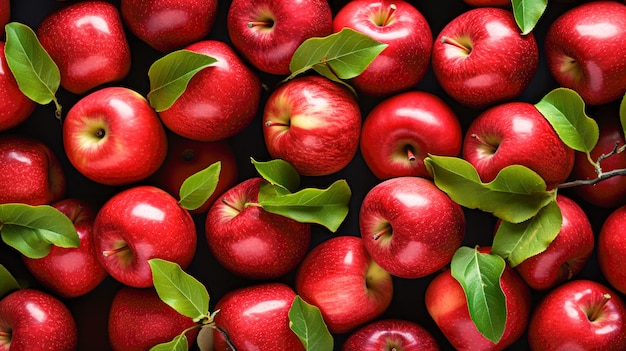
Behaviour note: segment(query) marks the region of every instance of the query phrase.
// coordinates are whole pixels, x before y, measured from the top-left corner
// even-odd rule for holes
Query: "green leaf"
[[[293,301],[290,309],[288,313],[290,323],[289,324],[290,328],[300,339],[306,350],[311,351],[332,351],[334,346],[334,341],[324,321],[319,308],[304,301],[300,296],[296,296]]]
[[[566,88],[556,88],[543,97],[535,106],[549,122],[566,145],[578,151],[588,153],[595,147],[599,137],[599,128],[595,120],[587,116],[585,112],[585,103],[578,93],[573,90]]]
[[[507,316],[505,296],[500,285],[500,279],[504,271],[506,263],[503,258],[495,254],[483,253],[468,247],[460,247],[455,253],[451,262],[451,274],[461,285],[466,296],[470,316],[478,330],[483,336],[494,343],[498,342],[503,335]]]
[[[493,241],[492,252],[499,255],[508,260],[510,266],[514,267],[521,263],[528,258],[538,254],[546,250],[551,243],[557,236],[560,231],[562,223],[562,217],[560,209],[555,200],[547,205],[537,213],[537,215],[526,221],[521,223],[515,224],[503,221],[499,226]]]
[[[344,28],[340,32],[324,37],[309,38],[302,43],[295,51],[290,64],[291,75],[285,79],[288,80],[317,66],[328,66],[333,74],[329,79],[335,76],[341,79],[348,79],[356,77],[364,71],[369,65],[388,45],[379,42],[366,35],[352,29]],[[325,70],[316,69],[317,72],[324,74]]]
[[[300,187],[300,176],[292,165],[286,161],[280,159],[276,159],[265,162],[260,162],[251,158],[251,161],[259,175],[264,179],[271,184],[282,188],[290,192],[294,192]]]
[[[535,27],[539,20],[542,16],[546,9],[548,4],[548,0],[511,0],[515,20],[523,35],[530,33]]]
[[[449,195],[454,201],[463,206],[472,209],[478,209],[491,213],[497,217],[512,223],[520,223],[536,215],[538,211],[554,199],[554,191],[546,191],[546,183],[538,174],[526,167],[519,165],[514,165],[503,168],[492,182],[486,183],[481,182],[478,174],[473,166],[468,162],[460,158],[444,156],[435,156],[431,155],[425,159],[425,164],[433,176],[436,186]]]
[[[20,203],[0,204],[0,233],[4,242],[19,251],[24,255],[31,258],[40,258],[46,256],[53,245],[66,248],[78,247],[81,243],[73,223],[68,217],[54,207],[47,205],[32,206]]]
[[[188,351],[188,344],[186,336],[184,334],[180,334],[173,338],[171,341],[153,346],[150,351]]]
[[[7,294],[13,291],[18,290],[21,288],[18,282],[13,276],[4,266],[5,265],[0,264],[0,299]]]
[[[175,102],[185,91],[189,82],[196,73],[218,61],[213,57],[183,49],[172,52],[157,60],[153,63],[149,69],[148,74],[150,82],[150,91],[147,96],[151,106],[158,112],[166,110],[172,106]]]
[[[338,180],[325,189],[306,188],[295,193],[285,194],[274,194],[270,191],[260,191],[258,201],[259,205],[266,211],[287,217],[303,223],[316,223],[324,226],[333,232],[337,230],[347,215],[349,208],[348,204],[351,196],[351,190],[345,180]],[[272,186],[267,184],[261,186]]]
[[[182,184],[180,190],[180,198],[179,202],[180,206],[188,210],[194,210],[202,206],[214,192],[217,186],[221,169],[221,162],[217,161],[206,168],[197,172],[186,179]]]
[[[209,299],[209,295],[204,285],[196,279],[182,270],[178,264],[160,259],[150,259],[148,261],[152,271],[154,286],[161,300],[181,314],[191,318],[196,322],[208,317]]]
[[[620,106],[619,114],[622,128],[623,130],[624,135],[626,135],[626,95],[625,93],[621,101]]]

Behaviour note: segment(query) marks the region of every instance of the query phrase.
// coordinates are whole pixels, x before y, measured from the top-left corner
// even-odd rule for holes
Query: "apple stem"
[[[471,49],[463,45],[454,39],[450,38],[446,36],[442,36],[441,39],[441,43],[449,44],[459,48],[463,50],[468,54],[471,52]]]
[[[273,25],[273,21],[251,21],[247,23],[248,28],[259,27],[257,26],[268,27],[272,27]]]
[[[221,200],[223,204],[224,204],[230,208],[238,212],[242,210],[241,209],[236,207],[231,203],[230,203],[225,197]]]
[[[376,233],[372,235],[372,238],[375,240],[377,240],[382,236],[389,233],[389,228],[387,225],[386,227]]]
[[[0,338],[9,338],[11,337],[11,333],[9,332],[4,331],[0,331]]]
[[[406,146],[408,147],[406,148],[408,160],[411,161],[411,162],[416,160],[416,157],[411,147],[410,146]]]
[[[389,6],[389,10],[387,13],[387,15],[384,20],[382,24],[382,26],[384,26],[388,25],[393,15],[397,9],[397,6],[394,4],[390,4]]]
[[[270,121],[266,121],[265,124],[266,127],[280,126],[283,127],[289,127],[289,124],[281,123],[283,122]]]
[[[599,318],[600,315],[603,308],[606,304],[611,298],[611,296],[609,293],[605,293],[602,299],[598,305],[594,308],[589,318],[590,321],[594,321]]]
[[[106,250],[102,252],[102,254],[104,257],[108,257],[122,252],[125,251],[129,250],[129,248],[127,245],[123,245],[125,246],[122,246],[112,250]]]

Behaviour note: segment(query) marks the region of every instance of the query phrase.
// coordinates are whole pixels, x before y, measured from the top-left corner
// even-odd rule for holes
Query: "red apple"
[[[25,135],[17,134],[2,134],[0,138],[0,177],[0,203],[23,203],[31,205],[49,204],[59,200],[65,195],[66,187],[66,177],[59,161],[51,149],[41,141]]]
[[[612,1],[596,1],[578,5],[564,13],[551,24],[545,36],[545,49],[548,68],[559,85],[575,90],[580,94],[587,104],[592,105],[604,104],[622,97],[626,91],[626,59],[623,48],[626,44],[626,5]]]
[[[63,143],[68,159],[77,170],[86,177],[99,183],[115,186],[131,184],[147,178],[161,166],[167,152],[167,139],[164,128],[155,112],[144,97],[135,91],[125,87],[108,87],[96,91],[82,98],[70,109],[63,123]]]
[[[5,33],[5,25],[9,22],[11,14],[11,11],[10,0],[0,0],[0,37],[4,37]]]
[[[107,274],[96,256],[93,240],[93,224],[96,212],[93,206],[84,201],[73,198],[67,198],[53,204],[53,206],[73,221],[80,241],[80,246],[76,248],[64,248],[53,246],[48,254],[44,258],[34,259],[23,256],[24,264],[40,283],[57,295],[66,298],[82,296],[95,288],[106,278]]]
[[[326,36],[332,33],[332,16],[331,9],[327,1],[323,0],[296,1],[286,0],[233,0],[230,5],[227,16],[227,28],[229,37],[233,45],[242,56],[256,68],[267,73],[279,75],[285,75],[290,73],[289,66],[293,54],[300,44],[309,38]]]
[[[374,261],[391,274],[398,277],[410,279],[424,277],[441,269],[451,261],[452,257],[463,241],[465,230],[465,217],[462,207],[452,200],[431,181],[424,178],[407,176],[392,178],[379,183],[368,192],[362,202],[359,214],[360,230],[364,245]]]
[[[77,325],[71,312],[60,300],[45,292],[33,289],[21,289],[11,293],[0,300],[0,351],[17,351],[50,350],[68,351],[76,349],[78,336]]]
[[[393,294],[393,282],[390,274],[381,268],[369,255],[361,239],[357,237],[344,235],[331,238],[314,247],[305,257],[296,274],[296,291],[305,301],[318,307],[328,328],[331,333],[346,333],[382,315],[390,304]]]
[[[163,302],[153,288],[146,288],[142,289],[123,286],[115,294],[109,310],[108,327],[108,334],[112,351],[148,350],[155,345],[171,341],[175,336],[179,335],[186,329],[195,325],[192,319],[181,314]],[[186,334],[189,347],[193,343],[198,331],[196,328]]]
[[[209,34],[213,26],[217,13],[218,0],[205,1],[197,0],[176,1],[172,0],[122,0],[120,11],[125,24],[132,33],[158,51],[167,52],[175,50],[200,40]]]
[[[612,287],[622,293],[626,294],[626,263],[624,259],[626,252],[626,206],[621,206],[610,213],[603,223],[597,241],[597,257],[599,266],[603,275]]]
[[[215,311],[219,311],[216,315],[214,320],[217,328],[214,332],[214,346],[216,351],[222,351],[231,350],[225,339],[224,333],[237,350],[278,350],[293,351],[304,350],[303,344],[294,332],[290,329],[288,313],[296,294],[291,287],[282,283],[273,282],[249,286],[230,291],[221,298],[215,306]]]
[[[166,192],[153,186],[139,185],[122,191],[116,194],[103,205],[96,215],[93,230],[93,236],[96,252],[101,253],[97,256],[107,272],[114,278],[124,284],[134,287],[149,287],[153,285],[151,269],[148,263],[149,259],[158,258],[179,264],[183,269],[190,265],[195,253],[197,240],[195,224],[189,212],[180,206],[175,198]]]
[[[437,342],[433,335],[426,329],[418,324],[407,320],[395,319],[382,319],[370,323],[351,334],[342,346],[342,351],[378,351],[382,350],[389,351],[438,351],[439,347]]]
[[[131,64],[131,55],[120,14],[115,5],[104,1],[85,1],[66,6],[48,15],[39,25],[37,29],[37,36],[42,45],[59,68],[61,75],[61,86],[74,94],[83,94],[94,88],[103,84],[122,80],[128,74]]]
[[[4,50],[5,46],[4,42],[0,41],[0,95],[4,97],[0,102],[0,132],[16,127],[28,118],[35,108],[35,103],[23,94],[19,88],[15,79],[7,63]],[[0,7],[0,16],[4,13]],[[4,1],[8,6],[8,0]],[[0,0],[0,6],[3,1]],[[1,24],[4,31],[4,25]]]
[[[358,150],[361,127],[361,115],[358,103],[354,95],[345,87],[320,76],[314,75],[301,77],[289,81],[274,91],[269,97],[266,103],[263,116],[263,133],[266,146],[272,158],[282,159],[290,163],[301,175],[310,176],[328,175],[337,172],[347,166]]]
[[[225,139],[238,133],[248,126],[257,113],[261,95],[261,83],[255,72],[246,66],[228,44],[215,40],[206,40],[187,46],[186,50],[214,57],[218,61],[197,73],[189,82],[185,91],[171,107],[159,113],[160,118],[167,127],[175,133],[189,139],[201,141],[215,141]]]
[[[267,212],[260,207],[254,205],[257,203],[260,184],[264,182],[262,178],[258,177],[246,180],[229,189],[221,196],[221,200],[217,200],[208,211],[205,224],[205,234],[209,248],[219,263],[230,271],[240,276],[252,279],[272,279],[280,277],[292,270],[300,263],[309,248],[311,225],[307,223],[301,223],[289,218]]]
[[[435,95],[427,92],[416,91],[397,94],[381,102],[373,108],[364,121],[360,139],[360,151],[368,167],[379,180],[400,176],[417,176],[432,178],[425,166],[423,160],[430,154],[436,155],[457,156],[461,151],[462,132],[460,123],[454,112],[445,102]]]
[[[564,144],[546,119],[532,104],[524,102],[508,102],[489,108],[472,121],[466,132],[462,152],[463,158],[473,165],[476,169],[483,182],[492,181],[501,169],[507,166],[516,164],[526,166],[540,175],[546,183],[548,189],[553,188],[567,179],[573,167],[574,161],[574,150]]]
[[[533,34],[522,35],[511,11],[505,9],[492,7],[479,7],[465,12],[456,17],[446,25],[435,39],[432,55],[432,64],[435,75],[445,92],[460,103],[473,108],[482,108],[517,97],[527,88],[537,69],[539,54],[537,44]]]
[[[418,83],[425,75],[429,67],[433,41],[429,24],[421,12],[408,2],[404,1],[370,0],[357,0],[346,3],[333,18],[333,31],[338,32],[345,28],[350,28],[367,35],[373,39],[389,45],[371,63],[364,72],[350,81],[354,87],[364,94],[377,96],[388,95],[409,89]]]
[[[550,291],[536,306],[533,311],[528,328],[528,339],[531,349],[535,351],[563,349],[561,350],[591,350],[616,351],[626,349],[626,307],[620,296],[604,285],[590,280],[575,280],[566,283]]]

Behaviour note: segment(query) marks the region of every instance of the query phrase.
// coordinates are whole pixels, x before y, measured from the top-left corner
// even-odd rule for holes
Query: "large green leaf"
[[[431,155],[424,160],[429,172],[433,175],[434,181],[438,188],[445,192],[457,203],[467,208],[476,209],[491,213],[497,217],[512,223],[520,223],[536,215],[538,211],[551,201],[554,197],[554,191],[546,191],[546,185],[544,181],[537,173],[521,165],[514,165],[506,167],[500,171],[494,180],[488,183],[482,183],[475,169],[470,163],[460,158],[445,156],[435,156]]]
[[[271,184],[287,190],[289,192],[294,192],[300,187],[300,176],[292,165],[286,161],[280,159],[276,159],[264,162],[257,161],[251,158],[251,161],[259,175]]]
[[[492,342],[497,343],[503,335],[506,322],[506,298],[500,285],[500,279],[504,271],[506,264],[503,258],[497,255],[488,253],[482,253],[475,249],[467,247],[460,247],[455,253],[451,262],[451,274],[461,285],[465,293],[471,318],[480,333]]]
[[[188,351],[188,344],[186,336],[184,334],[180,334],[175,337],[170,341],[165,343],[158,344],[150,348],[150,351]]]
[[[188,177],[182,184],[180,190],[180,197],[179,204],[184,208],[188,210],[194,210],[202,206],[214,192],[217,186],[219,179],[219,175],[221,171],[221,162],[218,161]]]
[[[290,323],[289,324],[290,328],[300,339],[306,350],[311,351],[333,351],[334,343],[333,337],[330,333],[324,321],[319,308],[304,301],[300,296],[296,296],[293,301],[288,314]]]
[[[512,7],[515,20],[523,35],[529,34],[533,30],[547,8],[548,0],[512,0]]]
[[[7,294],[15,290],[20,289],[20,285],[10,272],[3,266],[5,265],[0,264],[0,300]]]

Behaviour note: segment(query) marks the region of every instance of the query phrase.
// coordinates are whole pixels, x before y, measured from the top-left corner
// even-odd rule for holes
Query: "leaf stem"
[[[55,95],[54,97],[52,101],[54,102],[55,106],[55,117],[60,121],[61,121],[62,115],[62,107],[60,103],[58,101]]]

